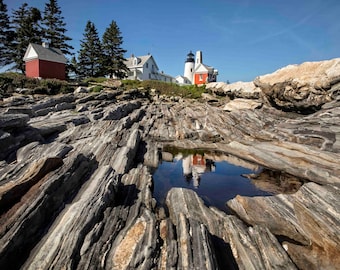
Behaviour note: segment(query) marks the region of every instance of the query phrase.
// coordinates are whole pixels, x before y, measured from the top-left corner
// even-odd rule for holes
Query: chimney
[[[202,64],[203,63],[202,52],[203,51],[197,51],[196,54],[196,64]]]
[[[42,45],[44,48],[49,48],[49,43],[47,42],[43,42]]]

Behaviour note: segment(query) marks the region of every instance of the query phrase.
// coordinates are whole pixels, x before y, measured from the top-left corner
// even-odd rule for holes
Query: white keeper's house
[[[128,58],[126,59],[125,64],[129,70],[126,79],[137,80],[143,81],[144,80],[157,80],[161,81],[166,82],[176,83],[176,79],[173,77],[164,73],[163,71],[160,72],[155,60],[153,56],[150,54],[143,56],[134,56],[133,54]]]
[[[176,83],[180,85],[203,85],[210,82],[216,82],[218,73],[218,70],[210,66],[203,64],[203,59],[201,50],[196,52],[196,57],[194,58],[195,55],[190,51],[187,56],[185,63],[184,70],[184,75],[179,75],[175,78],[170,75],[165,74],[163,71],[160,72],[155,60],[153,56],[150,54],[142,56],[136,56],[132,55],[124,61],[125,64],[129,70],[126,75],[126,78],[132,80],[138,80],[142,81],[147,80],[156,80],[165,82]]]

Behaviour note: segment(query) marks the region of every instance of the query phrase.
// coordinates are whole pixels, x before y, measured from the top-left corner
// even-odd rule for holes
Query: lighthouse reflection
[[[204,156],[200,154],[193,154],[187,156],[183,158],[182,162],[183,174],[185,178],[185,180],[189,183],[192,181],[194,188],[198,188],[200,185],[201,177],[204,173],[209,172],[214,172],[216,167],[215,168],[215,163],[213,160],[204,158]]]

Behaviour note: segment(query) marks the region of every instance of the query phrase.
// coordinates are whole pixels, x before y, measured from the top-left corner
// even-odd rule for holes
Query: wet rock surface
[[[313,114],[305,115],[283,112],[265,103],[260,108],[225,111],[224,106],[189,100],[174,102],[164,100],[152,101],[132,91],[112,90],[98,94],[78,93],[64,96],[50,97],[15,96],[0,103],[0,145],[1,149],[0,176],[0,269],[237,269],[335,269],[339,264],[340,207],[339,203],[340,169],[340,114],[338,98],[333,98]],[[162,150],[167,146],[194,149],[199,148],[226,154],[239,163],[260,165],[265,168],[258,176],[248,176],[277,195],[262,197],[236,197],[227,203],[234,215],[229,215],[213,207],[207,207],[194,191],[182,188],[174,188],[169,190],[164,207],[159,207],[153,196],[153,184],[152,173],[162,158]],[[290,195],[285,192],[289,185],[295,185]],[[281,184],[275,189],[270,185],[274,181]],[[164,158],[170,155],[164,151]]]

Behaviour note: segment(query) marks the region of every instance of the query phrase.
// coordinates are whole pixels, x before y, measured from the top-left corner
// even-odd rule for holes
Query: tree
[[[73,55],[68,65],[68,68],[67,68],[70,78],[72,78],[77,79],[78,69],[78,65],[76,57]]]
[[[112,21],[110,25],[106,30],[103,35],[102,41],[103,55],[103,71],[105,75],[109,75],[111,77],[124,78],[128,69],[124,62],[124,54],[127,50],[122,49],[121,46],[123,42],[123,38],[122,38],[120,30],[115,21]]]
[[[10,22],[9,17],[7,13],[7,7],[3,2],[3,0],[0,0],[0,67],[5,66],[11,63],[10,47],[11,41],[13,38],[13,31],[10,30]]]
[[[13,12],[12,26],[14,31],[14,35],[13,40],[11,43],[11,59],[14,64],[14,68],[18,69],[25,73],[25,69],[23,59],[25,53],[30,42],[31,43],[41,43],[42,39],[42,35],[40,23],[41,17],[40,11],[36,8],[32,7],[28,7],[28,3],[25,3]]]
[[[58,5],[57,0],[51,0],[45,4],[45,8],[43,14],[42,27],[43,25],[44,38],[49,42],[51,46],[59,49],[65,54],[71,55],[70,51],[74,48],[66,43],[72,39],[66,36],[65,34],[67,30],[65,29],[66,24],[64,21],[64,17],[60,14],[62,13]]]
[[[78,74],[81,78],[90,77],[96,77],[102,75],[102,65],[103,59],[102,48],[101,44],[96,27],[91,21],[88,21],[85,30],[84,35],[84,39],[81,41],[79,54],[78,57]]]

